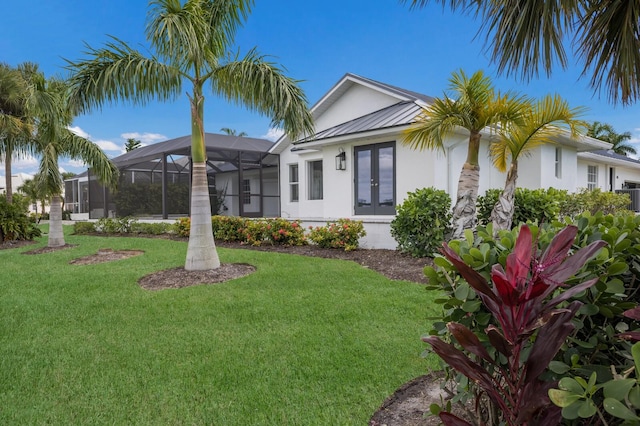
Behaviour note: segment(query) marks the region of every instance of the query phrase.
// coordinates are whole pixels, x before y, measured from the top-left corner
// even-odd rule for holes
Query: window
[[[298,164],[290,164],[289,167],[289,176],[290,198],[290,202],[299,202],[299,185],[298,168]]]
[[[561,168],[562,152],[562,148],[556,146],[555,151],[555,176],[556,178],[560,178],[562,177]]]
[[[320,160],[318,161],[312,161],[308,163],[308,181],[309,185],[308,194],[308,200],[323,200],[323,176],[322,161]]]
[[[243,204],[246,205],[251,204],[251,189],[250,180],[248,179],[243,179],[243,189],[242,187],[243,196],[242,194]]]
[[[587,178],[587,189],[592,190],[596,188],[598,184],[598,167],[596,166],[588,165]]]

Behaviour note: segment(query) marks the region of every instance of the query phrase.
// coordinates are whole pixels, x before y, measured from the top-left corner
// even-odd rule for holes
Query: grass
[[[416,283],[391,281],[352,262],[243,250],[219,249],[222,261],[254,264],[258,270],[249,276],[222,284],[150,292],[141,289],[135,281],[151,272],[183,265],[187,243],[156,239],[94,237],[66,235],[67,242],[78,247],[34,256],[20,254],[35,247],[0,251],[0,424],[159,424],[272,425],[364,425],[383,400],[403,383],[435,366],[435,360],[419,357],[425,347],[419,336],[430,328],[427,319],[433,296]],[[67,262],[106,248],[145,250],[144,255],[105,264],[78,266]]]

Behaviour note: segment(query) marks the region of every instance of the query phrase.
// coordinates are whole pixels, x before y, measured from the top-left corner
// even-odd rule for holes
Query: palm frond
[[[501,171],[506,171],[508,158],[510,158],[512,163],[516,163],[520,157],[530,152],[535,148],[543,144],[552,143],[558,135],[568,132],[573,138],[587,131],[587,123],[577,118],[585,113],[584,107],[570,108],[567,102],[557,95],[549,95],[530,105],[521,121],[509,128],[498,130],[502,137],[490,146],[490,155],[495,166]]]
[[[208,25],[211,31],[210,38],[210,48],[217,58],[223,57],[227,52],[229,47],[233,44],[237,30],[242,26],[249,16],[254,5],[254,0],[202,0],[202,9],[207,11],[207,15],[209,21]]]
[[[456,101],[445,96],[442,98],[436,98],[432,104],[425,108],[423,112],[416,118],[416,122],[409,127],[403,134],[402,143],[409,146],[413,149],[421,150],[428,149],[445,151],[444,140],[455,131],[459,127],[468,129],[468,125],[467,114],[459,109],[460,105]]]
[[[108,187],[113,188],[117,186],[119,174],[118,169],[97,145],[89,140],[79,136],[67,129],[63,129],[61,139],[61,154],[77,160],[82,160],[91,168],[91,172],[96,175],[101,183]]]
[[[72,72],[69,82],[70,90],[70,103],[74,111],[85,112],[95,107],[99,108],[106,103],[113,103],[118,100],[128,100],[136,104],[143,105],[153,100],[167,100],[174,99],[181,93],[182,77],[178,69],[158,61],[155,57],[147,58],[118,39],[112,37],[112,42],[107,43],[105,48],[96,49],[86,46],[88,58],[75,62],[67,60],[66,68]]]
[[[209,38],[211,31],[206,15],[202,13],[201,6],[203,2],[199,1],[187,1],[183,6],[179,0],[156,0],[151,2],[146,29],[146,35],[148,39],[160,58],[185,72],[190,68],[195,68],[196,74],[203,67],[206,61]]]
[[[273,126],[282,126],[285,132],[292,140],[300,136],[311,135],[314,131],[313,119],[308,107],[306,97],[296,81],[286,76],[284,71],[258,54],[255,50],[251,50],[244,58],[231,60],[213,71],[211,81],[213,92],[225,98],[229,101],[245,106],[249,109],[271,117]]]
[[[587,9],[582,17],[579,28],[578,43],[579,53],[585,64],[583,73],[592,72],[590,83],[597,90],[604,88],[612,101],[628,104],[640,97],[640,26],[640,1],[600,1],[598,2],[587,2]]]
[[[574,29],[574,18],[579,12],[581,0],[503,0],[499,1],[485,1],[481,7],[483,23],[481,31],[485,31],[487,49],[497,64],[499,72],[509,75],[518,72],[526,79],[537,76],[541,67],[549,75],[553,65],[557,63],[564,68],[567,64],[567,56],[563,44],[566,34]]]

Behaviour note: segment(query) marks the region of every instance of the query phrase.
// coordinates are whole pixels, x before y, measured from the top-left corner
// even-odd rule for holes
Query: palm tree
[[[152,99],[171,100],[183,92],[183,84],[189,84],[192,92],[188,94],[191,111],[191,156],[193,161],[191,203],[191,228],[185,265],[185,270],[205,270],[218,268],[220,264],[212,234],[210,198],[207,181],[203,115],[205,82],[210,85],[212,93],[273,118],[273,125],[283,125],[285,131],[292,139],[300,135],[313,132],[313,121],[304,95],[297,82],[286,76],[282,70],[252,49],[244,58],[229,54],[238,27],[246,20],[253,5],[253,0],[188,0],[183,3],[177,0],[153,0],[148,18],[146,36],[156,55],[147,57],[116,38],[101,50],[88,47],[90,59],[68,63],[74,74],[72,78],[74,100],[84,107],[98,107],[108,102],[125,98],[141,105]]]
[[[101,182],[110,187],[116,187],[118,176],[118,169],[97,145],[90,141],[73,133],[69,128],[71,124],[74,112],[69,103],[68,91],[69,87],[66,82],[53,78],[46,81],[44,89],[56,102],[56,109],[40,116],[35,141],[36,152],[41,156],[38,172],[35,177],[35,183],[41,192],[51,196],[50,216],[48,246],[53,247],[65,246],[62,224],[62,201],[61,197],[63,184],[58,162],[60,156],[64,156],[74,159],[84,161]]]
[[[36,75],[28,73],[37,69],[34,65],[26,63],[17,68],[12,68],[6,64],[0,63],[0,153],[4,161],[6,185],[6,197],[8,204],[12,203],[12,160],[14,155],[24,153],[26,148],[26,141],[30,139],[34,126],[34,121],[30,109],[33,105],[32,92],[28,78]]]
[[[498,231],[511,229],[515,206],[514,200],[515,194],[519,159],[541,144],[552,143],[554,138],[567,131],[575,138],[586,128],[586,122],[576,118],[585,112],[583,107],[570,108],[567,102],[557,95],[553,96],[549,95],[530,105],[519,124],[515,124],[507,128],[497,129],[502,136],[490,146],[490,152],[494,165],[501,171],[507,173],[504,189],[493,209],[490,218],[493,224],[493,231],[496,236]],[[510,164],[507,172],[507,164],[510,158]]]
[[[452,238],[462,238],[465,229],[474,229],[477,221],[476,210],[479,182],[479,154],[481,131],[489,127],[499,125],[506,128],[521,117],[525,99],[510,93],[502,95],[495,92],[491,80],[481,71],[477,71],[469,78],[462,70],[451,74],[449,89],[458,95],[454,100],[445,94],[443,98],[436,98],[432,104],[426,108],[418,118],[416,123],[407,130],[403,142],[417,149],[444,149],[444,139],[459,128],[466,129],[469,133],[467,157],[460,175],[457,192],[457,200],[453,210],[452,226],[453,230]]]
[[[246,132],[242,131],[238,133],[235,129],[227,128],[228,127],[224,127],[220,129],[222,132],[228,135],[233,136],[244,137],[248,135]]]
[[[45,214],[45,206],[49,198],[48,194],[44,193],[43,188],[39,187],[36,183],[36,179],[28,179],[18,188],[18,192],[19,191],[26,195],[31,203],[36,205],[40,202],[42,210],[41,216]],[[36,209],[36,216],[37,214],[37,207]]]
[[[140,147],[141,145],[141,141],[137,140],[134,138],[128,138],[126,143],[125,146],[125,152],[129,152]]]
[[[586,135],[612,144],[611,150],[612,150],[617,154],[626,156],[630,155],[636,155],[637,151],[634,147],[626,143],[625,142],[631,139],[632,135],[631,132],[617,133],[610,124],[594,121],[589,127]]]
[[[590,83],[596,92],[604,88],[613,102],[621,101],[624,105],[640,99],[640,1],[582,0],[436,0],[437,3],[450,6],[452,10],[459,10],[480,17],[482,24],[481,31],[486,37],[487,50],[497,64],[499,71],[508,74],[519,72],[526,79],[536,76],[542,68],[549,76],[555,64],[567,68],[568,60],[565,44],[573,45],[575,57],[582,61],[584,75],[590,75]],[[420,8],[429,4],[430,0],[399,0],[403,3]]]

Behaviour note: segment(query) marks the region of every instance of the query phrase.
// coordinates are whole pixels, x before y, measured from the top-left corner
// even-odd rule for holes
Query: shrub
[[[445,191],[432,188],[425,188],[409,193],[407,198],[397,209],[397,215],[391,223],[391,234],[398,244],[398,249],[415,257],[421,257],[432,256],[437,249],[451,231],[450,223],[451,219],[451,199]]]
[[[561,208],[567,197],[567,191],[552,188],[546,189],[537,189],[533,190],[524,188],[517,188],[515,194],[515,208],[513,222],[514,226],[528,222],[549,223],[558,218]],[[477,206],[478,222],[482,225],[488,224],[491,213],[502,191],[498,189],[490,189],[482,196],[478,196]]]
[[[473,331],[461,322],[453,321],[447,323],[448,339],[455,341],[456,345],[446,342],[436,335],[423,338],[449,366],[473,381],[493,406],[488,412],[496,413],[492,424],[557,424],[561,417],[560,410],[552,404],[546,393],[555,382],[543,379],[551,361],[575,327],[571,321],[583,304],[578,301],[564,303],[573,296],[592,287],[598,281],[597,277],[572,286],[566,286],[565,281],[575,274],[606,242],[595,241],[568,256],[579,228],[569,225],[557,233],[541,255],[533,241],[531,230],[526,225],[521,228],[511,252],[506,259],[506,267],[499,263],[492,266],[490,276],[494,287],[490,286],[486,277],[471,266],[483,258],[483,250],[477,249],[468,251],[471,258],[465,261],[458,253],[445,244],[442,251],[451,268],[462,276],[466,285],[463,290],[469,295],[471,289],[478,298],[474,305],[481,303],[490,314],[491,324],[484,330]],[[444,412],[439,417],[447,424],[466,424],[452,414]],[[555,291],[562,287],[566,287],[560,294]],[[484,245],[484,254],[490,246]]]
[[[276,218],[274,219],[267,219],[264,225],[266,227],[268,234],[267,239],[270,243],[275,245],[298,246],[307,244],[307,241],[304,230],[298,221],[291,221],[281,218]]]
[[[242,242],[246,241],[246,237],[244,233],[244,229],[249,221],[250,220],[242,217],[216,215],[212,217],[212,225],[214,237],[215,239],[226,242],[240,241]]]
[[[162,222],[158,223],[145,223],[133,222],[131,225],[131,233],[154,235],[160,235],[170,233],[172,233],[174,228],[173,224],[165,223]]]
[[[94,222],[75,222],[74,225],[74,234],[91,234],[97,232],[96,227]]]
[[[573,217],[584,212],[588,212],[594,215],[599,212],[605,214],[634,214],[628,210],[630,203],[630,199],[628,194],[618,194],[610,192],[604,192],[598,188],[591,190],[583,189],[576,193],[568,195],[562,205],[560,215]]]
[[[101,233],[110,234],[131,233],[133,224],[137,223],[137,219],[129,217],[124,217],[115,219],[111,218],[103,218],[99,219],[96,223],[96,231]]]
[[[356,250],[359,246],[359,238],[366,235],[362,221],[355,221],[348,219],[340,219],[335,222],[327,222],[327,226],[323,227],[310,227],[309,239],[314,243],[323,248],[342,248],[346,251]]]
[[[181,218],[177,219],[175,223],[173,225],[173,229],[176,234],[181,237],[189,237],[190,231],[190,218],[186,217],[188,218]]]
[[[563,409],[563,417],[576,418],[578,410],[585,418],[594,415],[593,407],[597,407],[598,416],[616,416],[605,411],[604,398],[602,387],[609,381],[624,380],[613,375],[612,369],[621,374],[634,366],[630,343],[626,340],[638,331],[638,322],[623,314],[638,304],[637,280],[640,276],[640,218],[624,214],[610,215],[586,213],[575,218],[530,227],[537,247],[547,247],[554,236],[567,225],[576,225],[577,233],[572,250],[576,251],[599,239],[606,241],[609,245],[586,264],[580,273],[566,281],[569,286],[576,283],[596,279],[596,283],[587,291],[574,295],[574,299],[583,304],[573,322],[576,328],[549,366],[546,380],[569,378],[585,386],[581,394],[572,396],[571,403]],[[467,282],[453,267],[451,262],[441,256],[434,258],[435,268],[425,268],[425,273],[429,279],[428,289],[443,291],[445,296],[435,301],[443,306],[442,317],[436,318],[430,334],[445,336],[448,322],[460,322],[485,342],[491,341],[485,331],[497,326],[491,314],[482,304]],[[469,231],[462,240],[449,243],[451,250],[485,278],[490,278],[493,265],[507,265],[506,259],[515,245],[517,230],[503,231],[493,239],[491,226],[486,227],[478,226],[476,237]],[[474,398],[474,385],[465,379],[458,378],[458,393],[452,402],[461,402]],[[560,390],[565,390],[567,380],[560,380]],[[447,368],[447,376],[452,379],[456,373]],[[592,418],[593,425],[599,418]],[[588,385],[591,377],[594,385]]]
[[[13,194],[13,202],[9,204],[4,196],[0,196],[0,242],[15,240],[31,240],[41,235],[41,231],[34,222],[28,215],[28,204],[29,200],[19,194]]]

